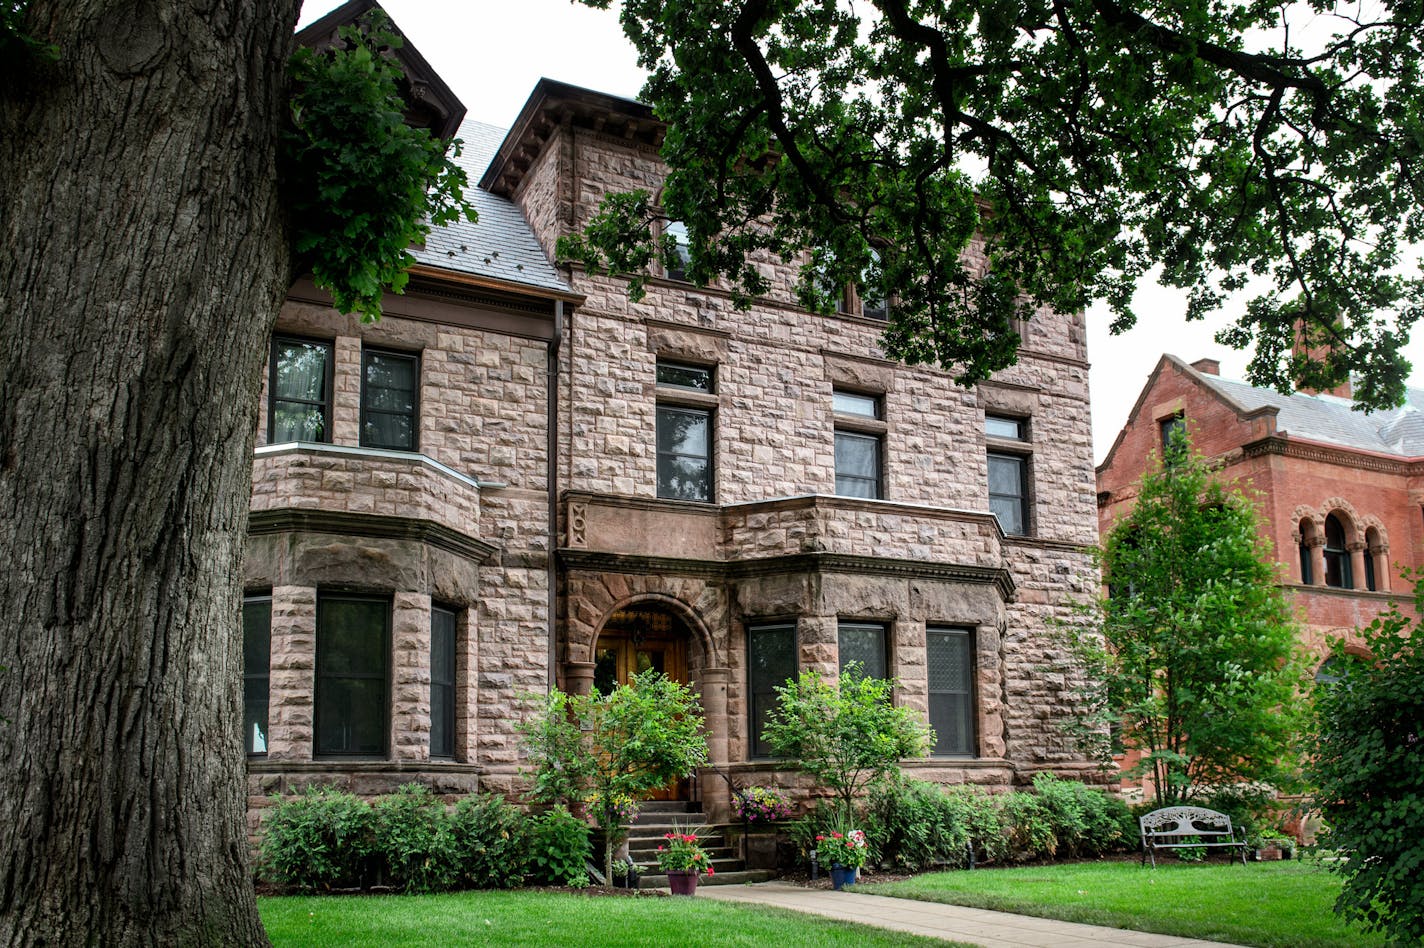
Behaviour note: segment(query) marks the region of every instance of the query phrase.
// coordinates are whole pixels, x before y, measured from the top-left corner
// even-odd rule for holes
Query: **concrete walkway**
[[[700,886],[695,897],[766,905],[899,931],[993,948],[1103,948],[1107,946],[1131,946],[1135,948],[1203,948],[1223,943],[1052,920],[1000,912],[853,892],[805,888],[781,882],[771,882],[756,885]]]

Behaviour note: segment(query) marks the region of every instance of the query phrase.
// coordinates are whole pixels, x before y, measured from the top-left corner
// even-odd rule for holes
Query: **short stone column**
[[[836,676],[839,670],[838,621],[837,616],[802,616],[797,623],[797,638],[799,645],[799,671],[815,671],[824,676]]]
[[[315,587],[293,586],[275,586],[272,591],[271,648],[269,667],[269,717],[267,759],[277,761],[311,761],[313,754],[317,591]]]
[[[728,762],[729,725],[727,713],[728,693],[731,671],[728,667],[701,669],[695,676],[694,689],[700,692],[708,743],[708,762],[712,770],[725,772]],[[708,821],[714,823],[727,822],[730,818],[731,806],[729,785],[716,773],[707,773],[701,782],[703,807]]]
[[[391,731],[390,738],[391,758],[395,760],[419,761],[429,759],[429,742],[431,722],[430,696],[431,602],[429,595],[410,592],[397,592],[393,598],[392,608]]]
[[[1366,554],[1366,545],[1360,541],[1349,543],[1348,548],[1351,562],[1352,580],[1352,588],[1359,589],[1367,589],[1365,560]]]
[[[589,695],[592,691],[594,678],[595,662],[578,662],[570,661],[565,663],[565,689],[568,693],[578,695]]]
[[[1311,584],[1319,586],[1326,586],[1326,572],[1324,554],[1324,536],[1314,536],[1308,542],[1312,571]]]
[[[1391,592],[1391,566],[1387,550],[1382,547],[1376,547],[1367,551],[1366,555],[1371,556],[1375,567],[1374,571],[1377,591],[1386,592]]]
[[[361,365],[362,354],[360,337],[338,336],[335,341],[333,356],[334,372],[332,391],[331,421],[332,427],[331,442],[340,445],[358,445],[360,441],[361,386],[364,374]]]

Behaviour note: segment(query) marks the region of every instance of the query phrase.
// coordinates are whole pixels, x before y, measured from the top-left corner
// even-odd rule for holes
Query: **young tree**
[[[1407,945],[1424,942],[1424,755],[1424,639],[1417,619],[1406,618],[1396,606],[1360,633],[1372,656],[1364,658],[1345,652],[1342,643],[1335,643],[1335,681],[1316,686],[1313,740],[1308,748],[1306,774],[1326,823],[1320,845],[1337,850],[1342,858],[1326,864],[1345,878],[1334,911]],[[1415,576],[1415,615],[1424,615],[1424,577]]]
[[[622,22],[651,77],[641,95],[670,126],[661,151],[671,168],[656,208],[647,192],[610,197],[594,227],[564,250],[589,266],[637,273],[652,259],[673,260],[674,242],[654,240],[649,224],[659,217],[686,224],[689,279],[724,282],[746,296],[768,290],[756,258],[770,252],[795,261],[811,247],[800,290],[807,302],[829,309],[847,283],[895,291],[886,347],[910,362],[938,362],[970,383],[1013,362],[1019,338],[1010,321],[1041,304],[1072,312],[1100,299],[1113,308],[1116,332],[1133,324],[1133,289],[1152,265],[1162,264],[1161,283],[1191,291],[1187,318],[1200,318],[1256,276],[1271,282],[1221,340],[1235,347],[1256,346],[1248,376],[1255,385],[1332,387],[1354,371],[1356,401],[1370,408],[1400,403],[1408,368],[1399,351],[1424,303],[1424,281],[1399,275],[1400,254],[1424,234],[1424,154],[1417,145],[1424,105],[1424,10],[1415,0],[1382,0],[1367,7],[1239,0],[1029,0],[1022,2],[623,0]],[[1331,352],[1319,366],[1292,354],[1300,317],[1311,345]]]
[[[854,801],[871,782],[895,770],[901,760],[926,754],[933,733],[916,712],[892,704],[893,681],[866,677],[857,663],[850,664],[835,681],[827,681],[814,671],[803,672],[799,679],[778,687],[778,704],[770,713],[764,734],[774,751],[833,791],[838,798],[845,830],[854,826]]]
[[[242,548],[250,494],[254,415],[268,335],[294,274],[357,249],[367,259],[353,268],[325,267],[327,283],[356,308],[367,310],[432,207],[422,181],[442,164],[398,130],[402,106],[385,57],[359,57],[333,84],[349,93],[338,110],[351,119],[376,110],[376,123],[324,124],[333,87],[305,96],[316,78],[340,71],[336,56],[306,65],[302,88],[290,89],[286,72],[298,0],[214,4],[180,0],[5,0],[0,9],[0,466],[0,682],[0,944],[265,944],[247,865],[245,770],[239,739],[241,658],[238,622]],[[302,176],[323,164],[383,164],[407,203],[371,214],[370,188],[336,170],[353,194],[325,192],[344,225],[321,236],[287,215],[278,182],[315,193],[322,183]],[[374,258],[368,237],[398,250],[394,262]]]
[[[1108,596],[1101,602],[1101,637],[1091,633],[1072,639],[1088,667],[1089,695],[1083,715],[1101,731],[1116,725],[1125,748],[1143,755],[1129,775],[1151,774],[1159,807],[1187,800],[1194,787],[1243,782],[1289,783],[1295,770],[1292,743],[1300,729],[1304,672],[1298,656],[1297,630],[1254,506],[1244,495],[1213,477],[1203,459],[1192,451],[1185,432],[1177,430],[1165,451],[1165,463],[1143,475],[1134,508],[1110,528],[1101,557]]]
[[[587,801],[604,837],[604,874],[611,885],[613,855],[626,814],[626,802],[640,799],[673,780],[687,776],[707,760],[707,747],[697,695],[684,685],[650,670],[604,695],[550,694],[544,712],[521,726],[533,768],[535,798],[550,802]]]

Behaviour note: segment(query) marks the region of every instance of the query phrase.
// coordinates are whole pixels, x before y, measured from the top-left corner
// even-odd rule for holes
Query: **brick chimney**
[[[1305,339],[1305,329],[1303,320],[1297,320],[1293,353],[1297,356],[1305,356],[1312,361],[1321,362],[1333,350],[1333,344],[1312,347],[1308,346]],[[1352,387],[1348,377],[1334,388],[1322,390],[1303,386],[1298,391],[1307,394],[1326,394],[1346,399],[1352,398]]]
[[[1203,358],[1191,363],[1191,367],[1195,370],[1201,373],[1216,376],[1220,376],[1220,364],[1219,360],[1208,358]]]

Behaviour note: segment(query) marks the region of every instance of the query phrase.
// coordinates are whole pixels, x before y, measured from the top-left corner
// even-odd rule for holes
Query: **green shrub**
[[[366,860],[372,845],[373,821],[371,807],[353,795],[327,787],[313,787],[290,799],[273,796],[275,805],[265,824],[258,870],[264,879],[276,885],[310,891],[359,886],[362,882]]]
[[[961,817],[960,810],[939,785],[909,778],[896,772],[872,788],[863,825],[870,845],[872,860],[879,864],[893,866],[916,872],[936,866],[961,866],[967,863],[968,825]]]
[[[1203,861],[1207,853],[1206,847],[1193,845],[1171,850],[1179,861],[1194,863]],[[1186,836],[1178,839],[1177,842],[1183,844],[1193,844],[1202,842],[1199,836]]]
[[[1194,798],[1193,803],[1222,813],[1230,817],[1234,828],[1239,828],[1252,845],[1259,844],[1264,835],[1273,832],[1279,827],[1282,815],[1281,806],[1275,798],[1273,791],[1261,785],[1215,786],[1208,794]]]
[[[816,837],[837,831],[843,832],[851,828],[863,828],[845,826],[844,812],[838,804],[830,801],[820,801],[808,810],[805,815],[788,825],[788,834],[797,847],[800,859],[808,861],[816,848]]]
[[[399,788],[396,793],[379,799],[372,808],[374,819],[373,854],[380,863],[386,883],[402,891],[413,892],[433,892],[452,888],[458,875],[456,847],[445,805],[433,796],[427,787],[409,783]]]
[[[1004,835],[1007,842],[1006,856],[1013,861],[1026,861],[1053,858],[1058,851],[1058,842],[1048,810],[1036,795],[1017,791],[1002,795],[998,800]]]
[[[945,791],[947,809],[956,824],[965,827],[969,840],[972,845],[976,862],[988,863],[1002,860],[1008,852],[1008,842],[997,797],[972,787],[953,787]]]
[[[583,820],[576,818],[563,805],[557,805],[550,810],[530,820],[527,869],[530,881],[536,884],[582,886],[587,884],[586,864],[591,854],[588,827]]]
[[[522,883],[529,844],[527,820],[520,810],[497,795],[471,794],[460,801],[450,819],[450,827],[457,857],[458,883],[462,888],[489,889],[517,887]]]
[[[1042,807],[1045,811],[1057,843],[1057,856],[1069,858],[1076,858],[1135,848],[1137,840],[1136,824],[1125,802],[1103,791],[1076,781],[1062,780],[1050,774],[1041,774],[1034,778],[1034,788]]]

